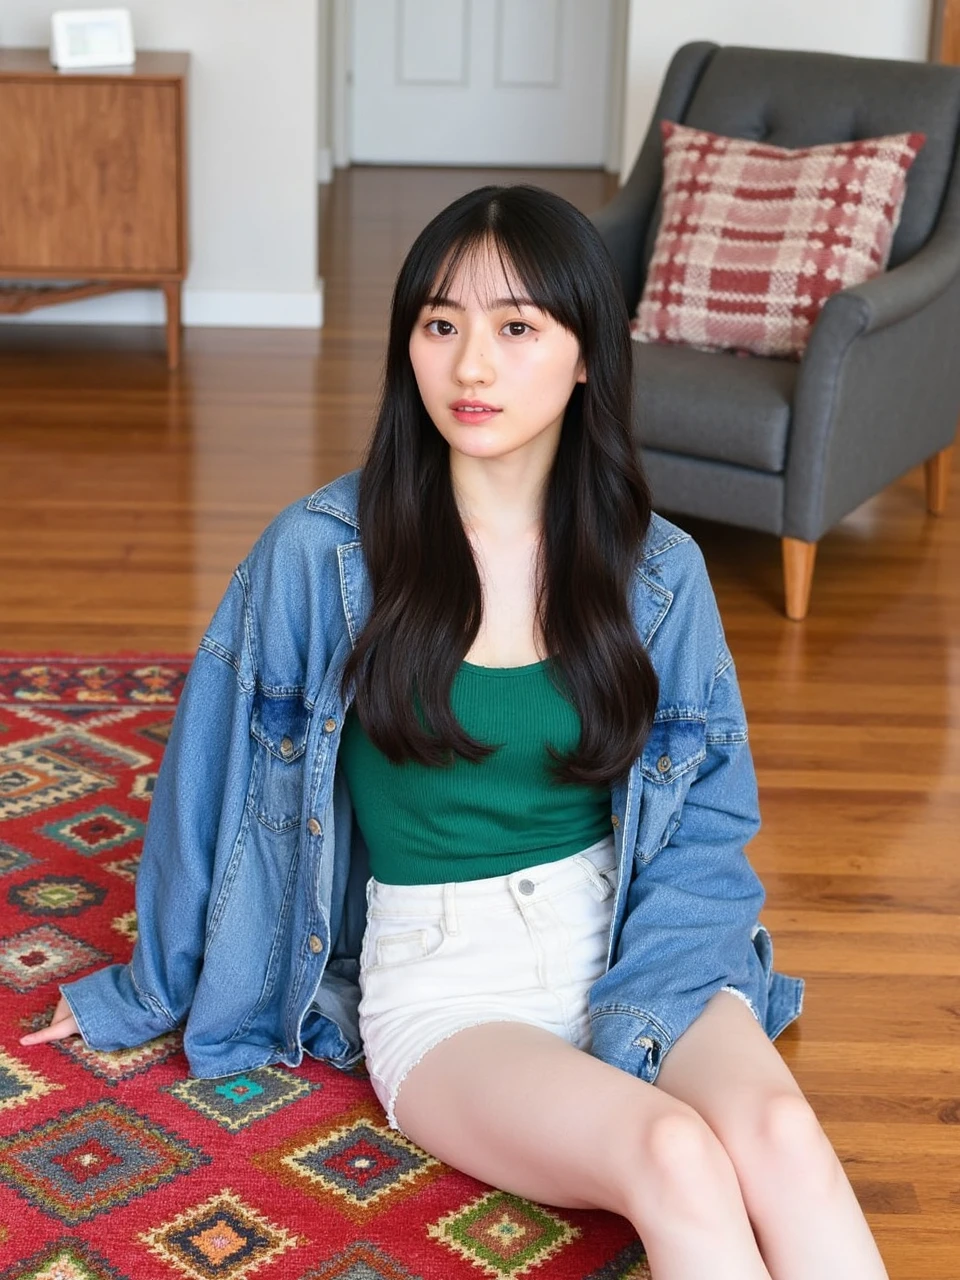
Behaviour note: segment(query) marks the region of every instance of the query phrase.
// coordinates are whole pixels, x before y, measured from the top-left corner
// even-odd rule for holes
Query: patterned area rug
[[[529,1277],[545,1280],[638,1280],[651,1274],[630,1222],[614,1214],[555,1209],[502,1192],[444,1165],[390,1129],[362,1068],[348,1075],[307,1058],[300,1069],[268,1068],[212,1082],[190,1079],[177,1032],[125,1053],[91,1052],[77,1036],[53,1045],[20,1047],[19,1036],[48,1022],[58,997],[57,983],[113,960],[128,960],[136,932],[133,886],[154,780],[190,659],[137,656],[0,658],[0,1226],[0,1280],[247,1280],[446,1280]]]

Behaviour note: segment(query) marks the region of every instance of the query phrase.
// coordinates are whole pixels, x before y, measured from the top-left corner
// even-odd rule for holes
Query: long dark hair
[[[342,691],[354,680],[356,712],[369,738],[390,760],[442,765],[456,755],[477,762],[496,748],[467,736],[449,706],[453,678],[480,629],[482,606],[481,579],[457,508],[450,475],[448,445],[426,413],[408,352],[411,332],[429,298],[445,294],[464,257],[490,245],[511,266],[532,302],[578,338],[588,381],[576,385],[565,411],[559,444],[546,486],[537,588],[537,621],[551,660],[546,670],[580,713],[581,735],[576,749],[565,757],[551,751],[555,780],[605,785],[625,775],[648,735],[658,697],[658,679],[632,622],[628,598],[652,507],[631,434],[631,345],[627,312],[616,270],[592,222],[562,198],[535,186],[485,186],[464,195],[438,214],[417,237],[403,264],[394,289],[384,383],[376,425],[361,473],[359,497],[360,536],[373,590],[373,610],[343,671]]]

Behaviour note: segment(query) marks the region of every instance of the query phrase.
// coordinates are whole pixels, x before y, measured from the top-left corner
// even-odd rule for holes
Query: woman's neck
[[[498,460],[494,463],[453,454],[451,458],[451,479],[455,498],[465,530],[480,537],[492,537],[499,541],[516,539],[521,542],[538,537],[542,526],[543,506],[548,472],[519,460],[514,464],[508,459]]]

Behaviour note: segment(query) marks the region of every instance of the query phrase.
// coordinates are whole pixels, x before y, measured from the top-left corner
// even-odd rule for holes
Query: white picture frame
[[[51,19],[51,38],[50,55],[51,63],[59,69],[67,69],[131,66],[136,58],[130,9],[63,10],[54,12]]]

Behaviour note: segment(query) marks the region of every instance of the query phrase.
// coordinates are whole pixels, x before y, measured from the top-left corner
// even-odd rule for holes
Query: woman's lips
[[[450,406],[452,414],[458,422],[472,424],[482,423],[488,421],[501,411],[500,409],[480,404],[472,404],[468,402],[458,402]]]

